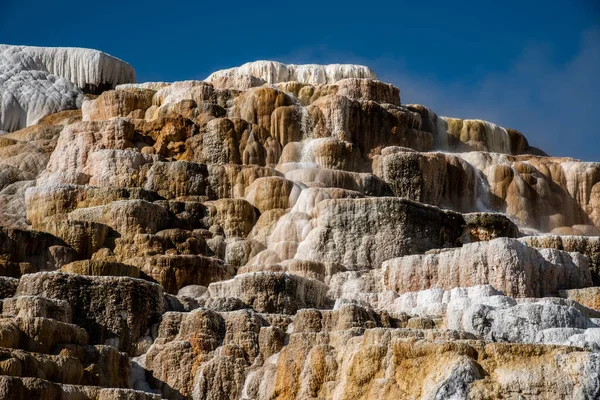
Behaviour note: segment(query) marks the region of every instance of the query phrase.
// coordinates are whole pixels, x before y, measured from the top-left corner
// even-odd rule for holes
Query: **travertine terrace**
[[[0,51],[0,328],[0,398],[5,399],[450,399],[600,399],[600,163],[553,157],[530,145],[523,133],[485,121],[442,117],[423,105],[401,103],[401,88],[379,81],[371,68],[355,65],[290,65],[263,60],[216,72],[203,81],[135,83],[135,70],[123,61],[94,50],[1,46]]]

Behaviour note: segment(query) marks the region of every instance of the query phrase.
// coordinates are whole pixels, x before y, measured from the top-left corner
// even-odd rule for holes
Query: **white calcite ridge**
[[[293,64],[286,64],[274,61],[257,61],[247,63],[241,66],[214,72],[205,81],[212,82],[224,77],[231,78],[239,78],[245,76],[252,76],[261,79],[270,84],[280,83],[292,81],[308,84],[331,84],[346,78],[361,78],[376,79],[376,75],[369,67],[361,65],[345,64],[332,64],[328,65],[308,64],[299,65]]]
[[[35,124],[44,116],[60,111],[81,108],[85,93],[97,93],[123,83],[135,82],[135,70],[128,64],[101,51],[77,48],[54,48],[0,45],[0,129],[9,132]]]

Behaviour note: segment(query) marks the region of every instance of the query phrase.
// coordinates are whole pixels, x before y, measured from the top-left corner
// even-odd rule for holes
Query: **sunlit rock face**
[[[246,76],[252,76],[271,84],[276,83],[293,81],[301,83],[312,84],[321,84],[334,83],[345,78],[363,78],[376,79],[375,73],[368,66],[344,64],[322,65],[310,64],[304,65],[284,64],[279,62],[269,61],[257,61],[244,64],[242,66],[215,72],[208,77],[205,81],[212,82],[222,78],[236,78]]]
[[[403,148],[393,147],[387,147],[382,150],[381,155],[374,156],[373,169],[375,174],[389,184],[393,194],[400,197],[404,197],[415,201],[465,212],[476,210],[478,206],[478,194],[484,191],[478,171],[474,167],[457,155],[438,152],[432,152],[422,153]]]
[[[85,93],[98,94],[119,84],[135,82],[135,71],[129,64],[99,51],[86,49],[68,48],[45,48],[41,47],[0,45],[0,130],[13,131],[35,124],[46,115],[60,111],[81,108]]]
[[[598,215],[598,194],[600,190],[600,163],[531,155],[513,156],[506,154],[475,151],[464,153],[430,152],[416,152],[410,149],[390,147],[384,149],[373,159],[373,173],[388,183],[394,195],[442,207],[464,212],[482,210],[501,212],[509,216],[522,227],[540,231],[576,235],[600,235]]]
[[[600,190],[600,163],[592,162],[582,162],[570,159],[535,156],[509,156],[496,153],[472,152],[462,154],[463,158],[480,171],[488,191],[482,194],[482,201],[487,207],[504,212],[513,217],[521,226],[534,228],[540,231],[571,235],[599,235],[600,220],[598,207]]]
[[[423,105],[401,104],[400,88],[378,80],[369,67],[352,65],[289,65],[264,60],[213,73],[204,81],[134,83],[136,73],[124,62],[91,50],[1,46],[0,53],[1,131],[0,154],[0,398],[155,399],[388,399],[598,398],[600,347],[600,164],[548,156],[530,145],[522,133],[484,121],[442,117]]]
[[[425,252],[429,249],[458,246],[464,223],[461,214],[442,211],[436,208],[428,207],[397,198],[342,199],[321,201],[313,210],[314,216],[313,228],[299,246],[296,258],[318,261],[334,262],[345,265],[370,268],[380,267],[383,261],[401,255]],[[384,214],[387,218],[378,218]]]
[[[507,129],[490,122],[479,120],[464,120],[455,118],[439,117],[436,122],[437,136],[441,138],[446,137],[446,141],[448,148],[460,151],[484,151],[507,154],[535,154],[536,150],[530,147],[526,138],[519,132],[511,129]]]
[[[468,244],[459,249],[443,251],[426,255],[418,255],[392,259],[383,265],[384,281],[387,289],[400,293],[435,287],[443,289],[451,289],[455,287],[489,284],[513,297],[541,297],[554,294],[560,289],[580,288],[592,285],[589,263],[589,259],[580,253],[569,253],[547,249],[540,250],[529,247],[515,240],[500,238],[492,241]],[[537,279],[541,275],[545,275],[545,279]]]

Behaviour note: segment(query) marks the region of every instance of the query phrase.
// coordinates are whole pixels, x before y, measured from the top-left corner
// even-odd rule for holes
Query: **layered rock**
[[[327,286],[316,280],[295,275],[282,273],[264,272],[242,274],[229,281],[213,283],[208,286],[208,296],[214,298],[225,298],[229,297],[238,298],[259,312],[286,314],[294,314],[302,308],[325,308],[327,303],[326,298]]]
[[[440,137],[440,142],[445,139],[447,148],[451,150],[457,150],[462,152],[471,151],[485,151],[498,153],[518,155],[519,154],[534,154],[538,153],[537,149],[531,148],[527,140],[522,133],[512,129],[507,129],[490,122],[481,120],[464,120],[456,118],[440,117],[434,118],[438,137]]]
[[[569,253],[547,249],[533,249],[515,240],[500,238],[487,242],[472,243],[456,250],[443,250],[432,254],[409,256],[390,260],[383,264],[384,281],[387,289],[400,293],[425,289],[432,287],[447,289],[489,284],[512,297],[540,297],[555,294],[562,289],[580,288],[592,285],[588,258],[579,253]]]
[[[388,183],[394,195],[407,198],[415,201],[465,212],[477,210],[478,193],[482,191],[479,180],[477,170],[457,155],[442,153],[421,153],[400,148],[389,147],[383,149],[380,155],[375,157],[373,164],[374,173]]]
[[[34,124],[44,116],[59,111],[80,108],[84,98],[83,93],[97,93],[114,87],[119,84],[135,81],[135,71],[126,63],[102,52],[94,50],[73,48],[45,48],[41,47],[0,45],[0,130],[13,131]]]
[[[483,121],[440,117],[423,105],[401,105],[399,88],[379,81],[368,67],[345,65],[320,66],[257,62],[212,74],[206,81],[128,83],[135,79],[128,65],[95,52],[1,47],[17,58],[8,67],[37,69],[16,73],[21,97],[9,104],[29,104],[31,108],[11,114],[9,123],[37,124],[0,136],[0,398],[142,399],[159,398],[189,399],[532,398],[598,398],[600,337],[599,246],[599,183],[598,164],[550,157],[530,146],[522,133]],[[68,107],[81,109],[45,114]]]
[[[375,73],[369,68],[365,66],[344,64],[320,65],[313,64],[301,65],[287,64],[271,61],[257,61],[244,64],[242,66],[215,72],[206,79],[209,83],[224,78],[235,78],[242,77],[247,75],[262,79],[265,83],[275,83],[293,81],[310,84],[323,83],[333,83],[342,79],[349,78],[366,78],[375,79]]]
[[[528,246],[540,248],[554,248],[554,249],[580,253],[588,257],[590,261],[590,269],[594,283],[597,285],[600,283],[600,237],[570,236],[547,235],[541,236],[533,236],[525,237],[521,239]]]
[[[317,204],[314,210],[316,220],[314,227],[298,248],[296,258],[310,260],[336,262],[340,264],[376,268],[381,266],[382,262],[401,255],[421,253],[433,248],[454,247],[460,245],[460,238],[463,232],[464,220],[461,214],[442,210],[398,198],[347,199],[325,200]]]
[[[571,235],[599,235],[598,205],[600,189],[600,164],[583,162],[567,159],[533,156],[507,156],[494,153],[473,152],[461,154],[463,158],[480,171],[488,191],[481,196],[485,206],[513,216],[520,225],[537,229],[546,232]]]
[[[163,288],[158,285],[132,278],[118,277],[90,277],[73,274],[55,273],[30,274],[21,278],[16,295],[31,295],[67,301],[71,306],[74,323],[85,328],[89,335],[91,344],[108,344],[120,350],[135,354],[138,343],[146,334],[148,328],[158,321],[164,310]]]
[[[373,172],[388,184],[395,195],[430,204],[465,212],[491,210],[505,213],[514,219],[522,226],[548,232],[579,235],[598,235],[597,204],[598,163],[582,163],[569,160],[535,156],[511,156],[494,153],[476,152],[453,154],[436,152],[422,153],[402,148],[391,147],[383,149],[374,159]]]
[[[20,277],[22,274],[48,270],[55,270],[77,258],[76,252],[63,241],[56,237],[45,233],[14,228],[2,227],[0,230],[0,267],[2,271],[2,276]]]

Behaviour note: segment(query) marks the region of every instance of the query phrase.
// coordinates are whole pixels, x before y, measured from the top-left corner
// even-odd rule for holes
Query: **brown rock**
[[[137,267],[148,277],[162,285],[167,293],[175,294],[182,288],[188,285],[200,285],[207,286],[212,282],[216,282],[230,277],[231,273],[223,262],[219,259],[200,255],[157,255],[140,258],[127,259],[127,263]]]
[[[94,121],[107,120],[114,117],[126,117],[135,110],[140,110],[143,112],[152,105],[152,97],[156,91],[145,89],[129,89],[125,90],[112,90],[104,92],[94,100],[84,102],[82,109],[84,121]]]
[[[120,350],[132,351],[137,340],[145,334],[147,328],[157,321],[162,313],[164,302],[162,288],[158,285],[141,280],[125,277],[96,277],[58,273],[40,273],[27,275],[21,279],[16,295],[34,295],[68,301],[72,308],[73,322],[87,330],[92,344],[101,344],[110,343]]]

